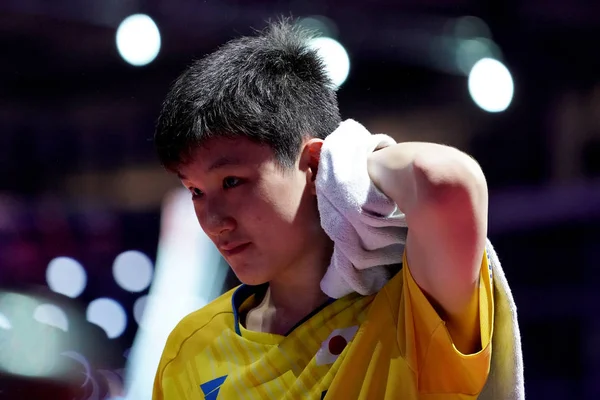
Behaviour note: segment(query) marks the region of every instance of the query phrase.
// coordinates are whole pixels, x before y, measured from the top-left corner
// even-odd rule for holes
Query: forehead
[[[207,173],[222,168],[229,166],[237,166],[258,165],[268,161],[274,160],[274,154],[272,150],[269,146],[256,143],[244,137],[229,138],[223,137],[209,138],[200,146],[193,151],[189,160],[185,165],[180,168],[180,177],[185,177],[190,170],[196,172],[203,172]]]

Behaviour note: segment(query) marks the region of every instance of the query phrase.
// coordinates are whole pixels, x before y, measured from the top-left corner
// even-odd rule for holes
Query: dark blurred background
[[[434,141],[453,145],[473,155],[482,165],[491,190],[489,235],[498,251],[518,305],[524,352],[526,392],[529,399],[600,399],[600,323],[597,318],[600,295],[597,291],[600,227],[600,3],[594,1],[538,0],[487,1],[413,0],[340,1],[190,0],[4,0],[0,1],[0,317],[0,399],[147,399],[164,338],[178,319],[236,283],[199,229],[179,183],[158,166],[151,139],[160,104],[173,80],[191,62],[232,38],[265,26],[266,19],[289,15],[321,33],[320,48],[340,85],[338,92],[343,117],[357,119],[374,132],[385,132],[400,140]]]

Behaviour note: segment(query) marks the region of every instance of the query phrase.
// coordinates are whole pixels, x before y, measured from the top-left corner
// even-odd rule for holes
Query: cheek
[[[200,208],[196,203],[192,202],[194,208],[194,212],[197,220],[201,227],[203,222],[201,216],[202,215],[201,212]]]
[[[206,229],[205,222],[205,214],[200,207],[200,206],[193,202],[194,206],[194,212],[199,225],[202,230],[211,240],[213,239],[209,234]]]
[[[262,222],[269,222],[290,224],[294,221],[297,209],[301,201],[302,193],[303,188],[291,179],[283,177],[277,177],[280,179],[273,179],[263,182],[256,186],[254,195],[252,197],[255,202],[254,206],[256,211],[255,215],[256,219]]]
[[[255,185],[247,187],[248,190],[241,190],[236,198],[234,204],[230,204],[232,211],[232,215],[238,222],[242,230],[264,237],[266,241],[273,243],[275,242],[283,244],[287,241],[296,241],[292,238],[300,237],[315,218],[316,212],[316,203],[311,195],[307,194],[304,175],[299,174],[293,174],[289,176],[271,175],[260,180]]]
[[[287,232],[287,236],[296,235],[301,235],[305,225],[309,224],[314,218],[316,210],[316,202],[312,202],[312,197],[307,191],[303,180],[296,176],[295,181],[290,179],[280,182],[265,193],[265,213],[258,214],[262,217],[272,219],[274,223],[271,225],[277,225],[283,236],[283,229],[293,229],[295,232]]]
[[[297,225],[303,218],[301,211],[302,196],[294,193],[292,187],[286,191],[282,190],[281,194],[269,205],[270,211],[270,217],[275,220],[281,225],[285,225],[281,228],[287,227],[292,228],[297,226]]]

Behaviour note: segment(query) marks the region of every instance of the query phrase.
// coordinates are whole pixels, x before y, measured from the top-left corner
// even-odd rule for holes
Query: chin
[[[236,273],[237,278],[244,284],[254,286],[261,285],[265,283],[269,282],[269,280],[255,276],[244,276],[239,275]]]
[[[269,277],[262,274],[258,274],[254,271],[248,266],[236,266],[230,264],[230,266],[238,279],[238,280],[244,284],[253,286],[260,285],[266,283],[270,281]]]

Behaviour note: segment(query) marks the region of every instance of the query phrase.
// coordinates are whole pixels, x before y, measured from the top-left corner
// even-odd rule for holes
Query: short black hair
[[[291,167],[297,159],[303,139],[307,137],[324,138],[336,129],[341,121],[335,89],[327,74],[323,61],[309,43],[312,33],[301,28],[287,19],[281,19],[271,23],[254,36],[240,37],[229,42],[214,52],[195,62],[175,81],[164,102],[158,119],[154,140],[160,161],[168,170],[177,171],[178,167],[188,162],[193,151],[211,137],[236,137],[243,136],[257,143],[270,146],[281,166]]]

